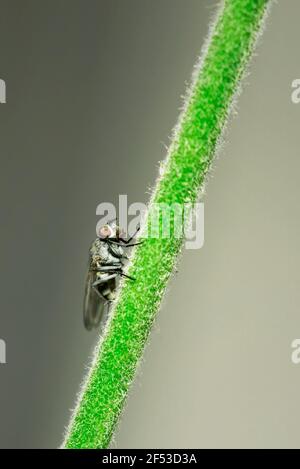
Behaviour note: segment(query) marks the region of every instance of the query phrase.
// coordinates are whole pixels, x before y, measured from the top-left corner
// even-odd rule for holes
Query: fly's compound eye
[[[99,237],[103,239],[105,238],[109,238],[113,236],[114,234],[112,227],[109,226],[109,225],[105,225],[101,227],[99,231]]]

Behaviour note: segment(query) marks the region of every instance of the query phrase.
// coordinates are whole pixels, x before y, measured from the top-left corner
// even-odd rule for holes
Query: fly
[[[98,236],[92,244],[89,253],[89,264],[85,286],[83,313],[84,324],[86,329],[90,330],[98,327],[108,314],[110,306],[116,297],[117,284],[120,277],[125,277],[134,280],[136,280],[124,273],[124,261],[129,258],[123,249],[140,244],[142,242],[131,243],[139,230],[139,226],[133,236],[126,240],[122,236],[120,228],[112,222],[101,227]]]

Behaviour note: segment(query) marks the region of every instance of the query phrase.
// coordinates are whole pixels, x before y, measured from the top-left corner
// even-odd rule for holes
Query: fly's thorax
[[[116,244],[109,244],[109,251],[112,256],[118,258],[122,258],[124,255],[124,251],[122,247]]]
[[[108,259],[109,255],[108,247],[107,244],[102,241],[98,238],[93,242],[93,243],[90,249],[90,254],[92,259],[96,259],[97,258],[100,263],[106,263]]]
[[[91,268],[96,271],[99,265],[120,264],[122,267],[121,259],[124,255],[124,251],[121,246],[111,243],[109,243],[98,238],[96,238],[92,245],[90,249],[90,256]]]

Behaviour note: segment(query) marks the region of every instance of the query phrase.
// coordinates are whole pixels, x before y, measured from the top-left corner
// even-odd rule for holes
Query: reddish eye
[[[113,232],[112,228],[108,225],[105,225],[101,227],[99,231],[99,237],[102,238],[107,238],[113,236]]]

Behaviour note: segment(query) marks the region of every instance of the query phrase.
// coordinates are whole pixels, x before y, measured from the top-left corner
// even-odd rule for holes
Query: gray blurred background
[[[1,264],[0,337],[7,342],[7,365],[0,365],[0,446],[4,448],[58,447],[85,369],[97,338],[97,333],[87,333],[82,326],[82,298],[88,246],[95,234],[96,206],[103,201],[117,203],[118,194],[128,194],[128,202],[146,202],[171,133],[192,68],[202,46],[216,3],[209,0],[0,0],[0,77],[7,82],[7,104],[0,105],[1,205]],[[214,166],[205,197],[205,245],[201,250],[184,252],[179,272],[171,283],[113,444],[117,448],[299,447],[300,396],[300,367],[291,363],[291,341],[300,336],[299,247],[299,140],[300,105],[291,104],[291,81],[299,76],[299,27],[300,3],[296,0],[275,3],[264,35],[238,103],[238,118],[233,119],[228,130],[227,142]]]

